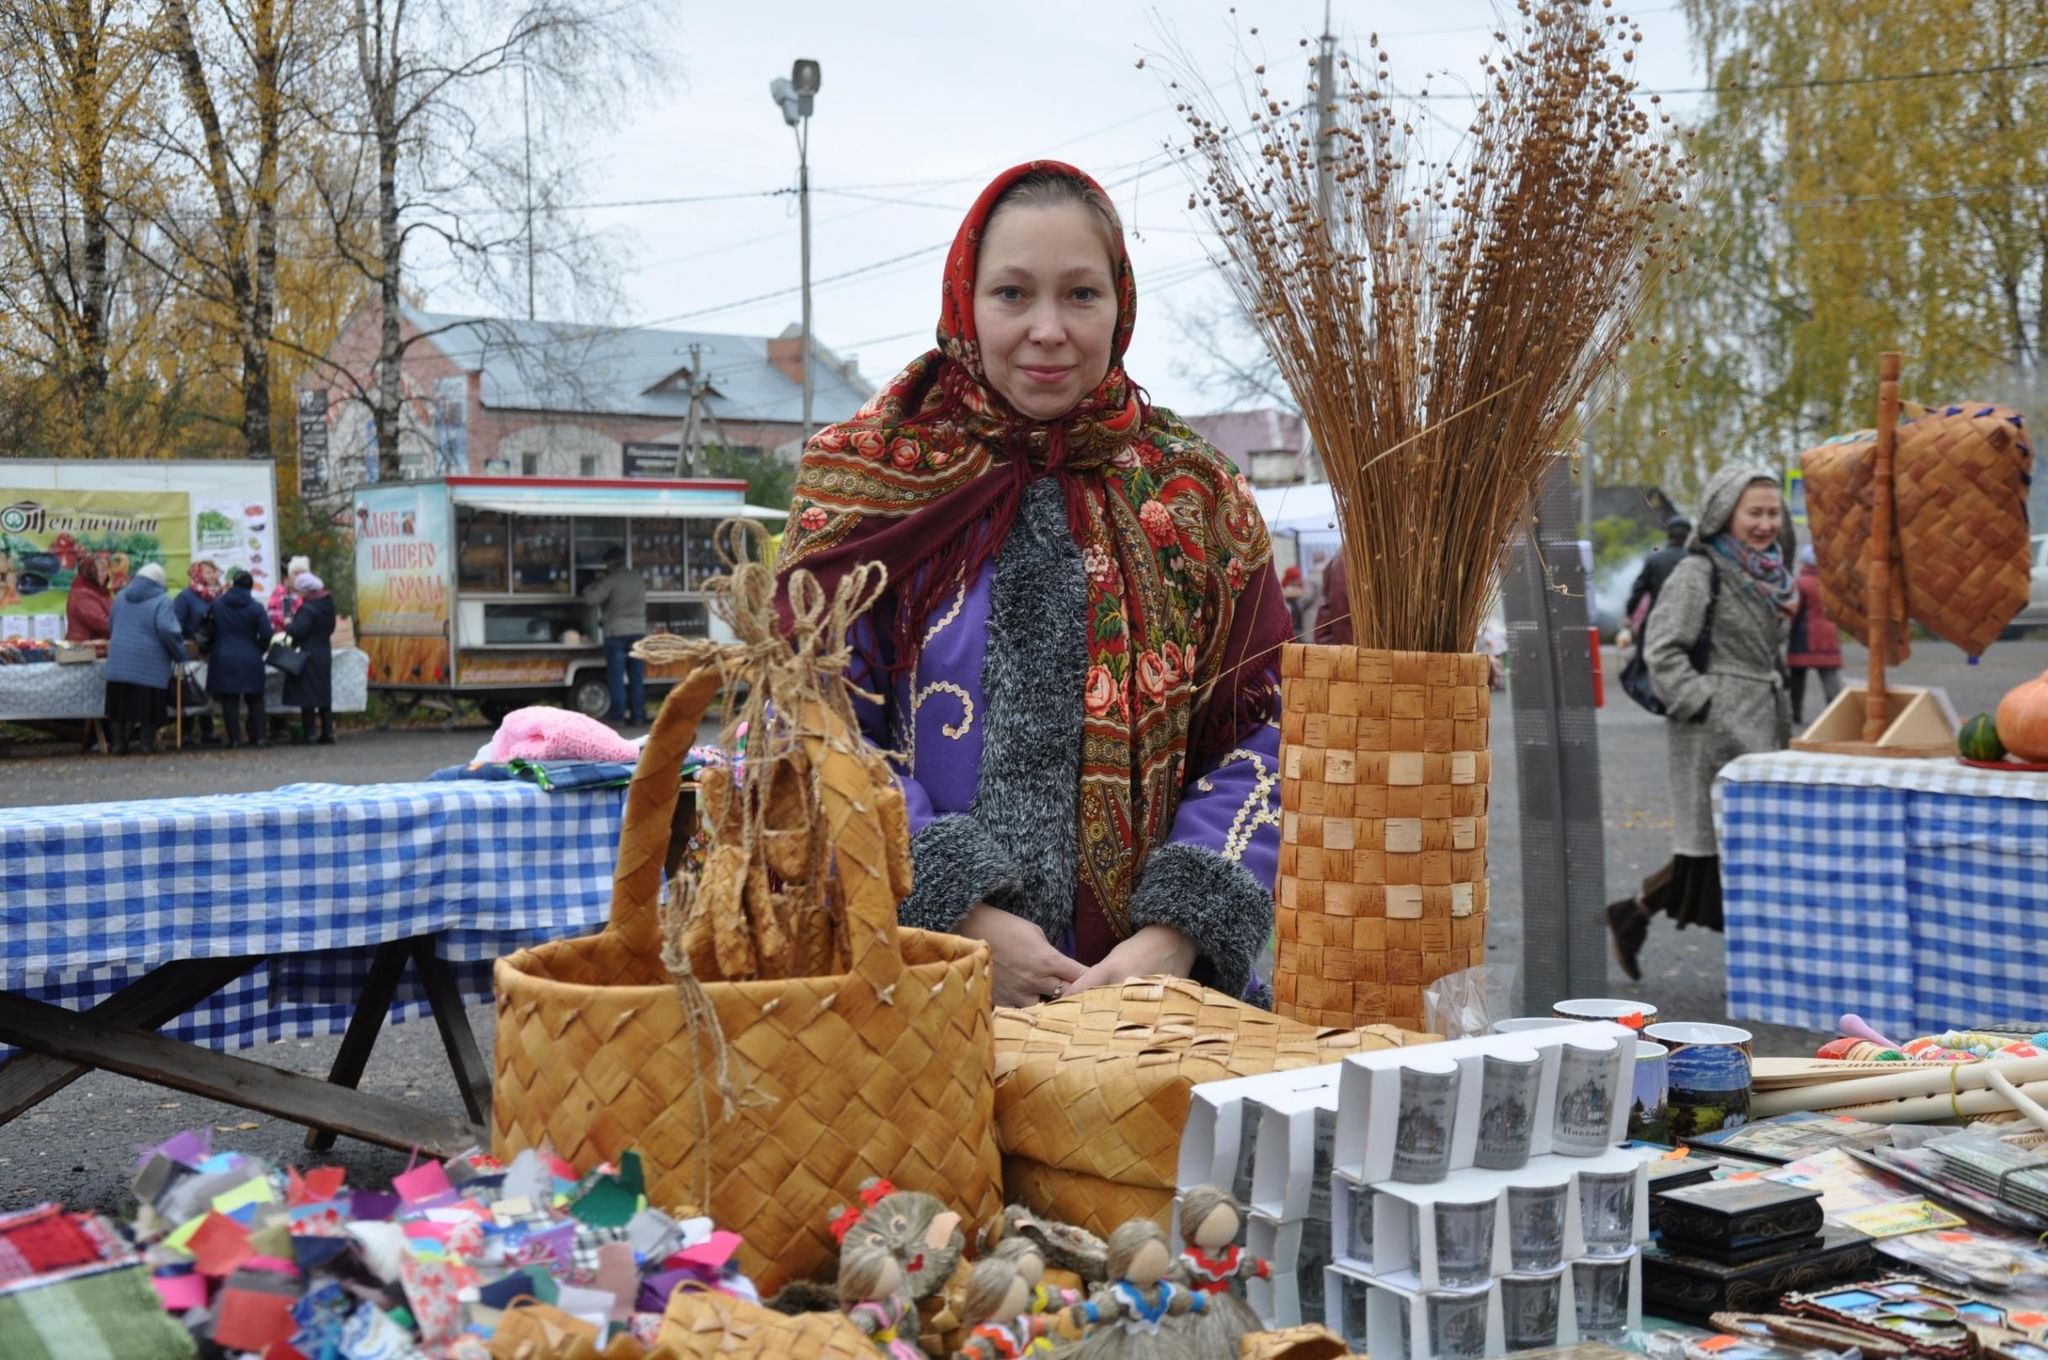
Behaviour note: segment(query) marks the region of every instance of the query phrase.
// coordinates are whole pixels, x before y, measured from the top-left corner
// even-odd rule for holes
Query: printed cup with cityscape
[[[1374,1221],[1374,1192],[1367,1188],[1353,1184],[1348,1187],[1348,1228],[1347,1243],[1349,1256],[1369,1266],[1373,1263]]]
[[[1669,1095],[1669,1049],[1663,1044],[1638,1039],[1635,1045],[1632,1101],[1628,1119],[1628,1134],[1631,1139],[1660,1143],[1669,1143],[1668,1099]]]
[[[1633,1245],[1637,1173],[1633,1170],[1613,1172],[1581,1172],[1578,1176],[1581,1229],[1587,1255],[1595,1257],[1627,1256]]]
[[[1482,1291],[1475,1293],[1439,1293],[1428,1296],[1428,1320],[1432,1353],[1441,1360],[1474,1360],[1484,1354],[1486,1342],[1488,1293]]]
[[[1401,1068],[1398,1120],[1392,1179],[1413,1184],[1441,1180],[1449,1169],[1459,1090],[1460,1067],[1452,1060],[1430,1060]]]
[[[1517,1272],[1533,1273],[1555,1270],[1562,1264],[1563,1256],[1567,1185],[1515,1186],[1508,1189],[1509,1238],[1512,1267]]]
[[[1487,1200],[1470,1203],[1441,1202],[1417,1208],[1410,1216],[1411,1233],[1410,1252],[1419,1274],[1421,1263],[1419,1236],[1414,1227],[1422,1213],[1432,1213],[1435,1228],[1436,1268],[1440,1287],[1461,1288],[1484,1284],[1491,1280],[1495,1224],[1495,1200]]]
[[[1575,1298],[1575,1317],[1582,1341],[1614,1342],[1626,1331],[1630,1268],[1629,1259],[1581,1259],[1572,1264]]]
[[[1552,1152],[1576,1156],[1598,1156],[1610,1143],[1616,1089],[1618,1046],[1609,1039],[1598,1048],[1571,1042],[1560,1045],[1558,1083],[1552,1131]]]
[[[1474,1159],[1476,1167],[1495,1170],[1513,1170],[1524,1166],[1529,1157],[1541,1081],[1542,1059],[1534,1050],[1509,1049],[1499,1053],[1488,1053],[1483,1060],[1479,1127]]]
[[[1559,1326],[1562,1272],[1536,1276],[1506,1276],[1501,1283],[1506,1348],[1511,1352],[1556,1346]]]

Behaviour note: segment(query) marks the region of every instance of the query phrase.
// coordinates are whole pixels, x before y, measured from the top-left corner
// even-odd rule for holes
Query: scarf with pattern
[[[1171,833],[1192,739],[1204,750],[1271,710],[1271,676],[1289,621],[1270,572],[1270,543],[1248,485],[1211,446],[1170,413],[1151,408],[1121,367],[1135,318],[1136,284],[1119,230],[1113,253],[1118,314],[1108,371],[1096,389],[1059,420],[1036,421],[1016,413],[987,382],[973,320],[977,257],[989,219],[1006,190],[1034,171],[1069,176],[1101,192],[1083,172],[1058,162],[1036,160],[1005,171],[982,192],[957,233],[945,266],[937,347],[914,361],[848,421],[821,430],[804,450],[778,569],[813,572],[829,595],[841,576],[866,560],[887,565],[892,587],[876,610],[885,668],[900,676],[916,665],[916,639],[938,601],[979,577],[1014,524],[1025,486],[1040,476],[1057,477],[1088,580],[1087,645],[1080,807],[1081,882],[1119,938],[1129,934],[1127,905],[1145,856]],[[1240,609],[1249,582],[1261,593]]]
[[[1711,551],[1736,567],[1741,581],[1776,611],[1788,618],[1798,611],[1798,584],[1787,568],[1782,553],[1777,545],[1762,549],[1752,548],[1730,532],[1725,531],[1712,536],[1707,543]]]

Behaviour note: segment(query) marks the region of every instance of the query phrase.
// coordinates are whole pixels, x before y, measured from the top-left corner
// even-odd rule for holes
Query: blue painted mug
[[[1748,1123],[1752,1080],[1750,1048],[1754,1036],[1739,1027],[1704,1023],[1674,1022],[1649,1026],[1646,1037],[1669,1048],[1667,1106],[1669,1141],[1682,1142],[1694,1136]]]

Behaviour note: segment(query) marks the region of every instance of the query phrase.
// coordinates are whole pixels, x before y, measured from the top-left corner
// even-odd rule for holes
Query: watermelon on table
[[[2003,761],[2008,753],[1998,735],[1995,722],[1989,714],[1978,714],[1965,724],[1959,736],[1959,751],[1966,759],[1990,762]]]

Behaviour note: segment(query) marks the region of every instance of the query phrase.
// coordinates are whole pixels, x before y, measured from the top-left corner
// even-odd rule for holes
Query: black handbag
[[[288,642],[273,642],[266,652],[265,661],[267,665],[278,670],[287,676],[296,678],[302,675],[307,665],[306,656]]]
[[[209,655],[216,638],[217,626],[213,614],[209,611],[195,624],[192,641],[201,656]]]
[[[1620,678],[1621,687],[1639,706],[1659,717],[1668,716],[1668,710],[1653,686],[1646,657],[1648,633],[1656,608],[1654,601],[1644,620],[1642,631],[1631,658],[1623,668]],[[1715,608],[1721,585],[1719,568],[1709,558],[1710,598],[1699,634],[1689,650],[1689,658],[1694,669],[1703,674],[1707,673],[1712,651],[1712,631]]]

